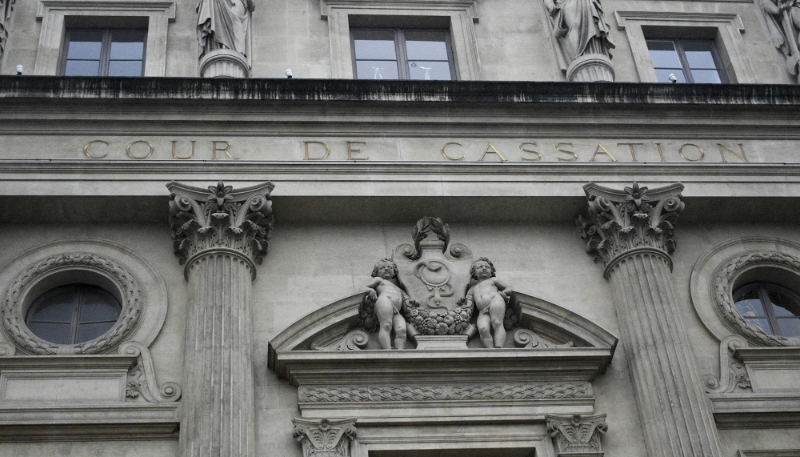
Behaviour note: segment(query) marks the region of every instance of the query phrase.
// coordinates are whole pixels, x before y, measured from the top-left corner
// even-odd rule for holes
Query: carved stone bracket
[[[0,311],[3,329],[17,347],[24,353],[44,355],[67,354],[99,354],[112,350],[132,332],[137,325],[142,314],[142,286],[139,279],[129,269],[113,259],[93,253],[71,253],[51,256],[28,267],[15,278],[6,292]],[[25,324],[24,314],[25,296],[36,283],[48,276],[66,270],[77,270],[88,271],[98,274],[111,281],[117,288],[120,294],[122,309],[119,318],[112,328],[98,338],[86,342],[73,345],[60,345],[46,341],[33,334]]]
[[[684,186],[678,183],[652,190],[635,183],[621,191],[604,187],[591,183],[584,186],[588,202],[588,212],[586,217],[579,216],[576,220],[581,236],[586,242],[587,252],[594,256],[595,261],[602,260],[606,267],[604,275],[608,278],[609,272],[618,261],[634,250],[640,251],[646,249],[662,254],[672,267],[669,255],[676,249],[673,237],[674,223],[685,207],[681,195]]]
[[[704,378],[707,393],[731,393],[737,391],[752,391],[752,386],[749,376],[743,363],[734,357],[736,349],[748,347],[747,343],[742,337],[734,335],[726,338],[720,343],[720,374],[719,378],[709,375]]]
[[[330,420],[326,419],[318,420],[309,420],[298,418],[293,419],[295,439],[302,444],[303,457],[350,457],[350,445],[356,436],[356,419]]]
[[[178,400],[181,396],[181,388],[179,384],[172,382],[168,382],[159,386],[156,380],[154,367],[150,353],[146,346],[140,343],[134,342],[130,342],[122,344],[118,352],[122,355],[137,357],[137,364],[132,367],[128,373],[126,388],[126,398],[142,398],[148,402],[173,402]]]
[[[235,191],[231,186],[226,186],[221,182],[206,189],[170,182],[167,186],[170,191],[170,222],[174,243],[174,249],[185,269],[187,275],[192,262],[210,253],[225,251],[240,258],[250,265],[251,274],[254,278],[256,274],[255,264],[260,264],[266,255],[273,222],[270,193],[275,186],[269,182]]]
[[[548,415],[545,416],[548,432],[553,439],[558,457],[603,457],[601,438],[607,431],[608,427],[605,414],[585,416],[578,415],[566,416]]]

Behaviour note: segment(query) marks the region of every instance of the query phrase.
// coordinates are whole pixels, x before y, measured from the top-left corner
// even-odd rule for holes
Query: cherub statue
[[[373,304],[375,317],[379,323],[378,340],[382,349],[392,349],[391,332],[394,331],[394,347],[399,350],[404,348],[407,336],[407,330],[406,321],[400,313],[404,302],[410,300],[408,296],[399,286],[397,282],[398,267],[391,259],[385,258],[377,262],[372,273],[374,280],[365,286],[369,291],[364,302]]]
[[[496,270],[491,261],[485,257],[481,257],[472,264],[470,271],[473,283],[466,295],[467,306],[471,307],[472,303],[478,308],[477,329],[484,346],[488,348],[502,348],[505,342],[506,334],[504,323],[506,307],[512,292],[512,288],[495,277]]]

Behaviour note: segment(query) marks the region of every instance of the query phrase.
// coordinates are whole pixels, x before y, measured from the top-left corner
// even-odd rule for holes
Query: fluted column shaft
[[[207,190],[172,182],[168,186],[171,192],[170,219],[175,251],[184,267],[184,274],[189,284],[190,299],[187,307],[184,351],[182,413],[179,443],[182,457],[242,457],[255,455],[255,422],[251,284],[256,275],[256,266],[266,255],[272,223],[270,192],[274,185],[267,183],[235,191],[221,182]]]
[[[605,275],[612,285],[622,335],[622,345],[628,360],[635,398],[649,457],[721,457],[710,401],[705,394],[680,311],[671,277],[672,261],[670,255],[675,249],[673,234],[674,224],[684,208],[681,193],[683,186],[678,184],[650,190],[635,183],[623,191],[607,188],[590,183],[584,187],[589,205],[587,218],[579,217],[577,221],[587,245],[587,251],[606,264]]]
[[[187,312],[185,338],[183,419],[181,423],[181,455],[194,457],[241,456],[255,455],[254,438],[254,379],[252,362],[252,331],[251,276],[250,265],[238,256],[225,252],[211,252],[193,262],[187,269],[191,296]]]
[[[676,301],[670,274],[670,265],[663,255],[645,250],[629,252],[609,269],[608,276],[612,286],[622,335],[623,347],[628,361],[641,423],[644,431],[649,457],[675,457],[679,456],[708,457],[721,455],[710,403],[703,390],[695,361]]]

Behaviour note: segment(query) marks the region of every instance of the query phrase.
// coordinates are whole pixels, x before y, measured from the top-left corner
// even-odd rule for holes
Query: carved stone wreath
[[[68,354],[96,354],[108,352],[120,344],[136,327],[142,312],[142,285],[136,276],[124,266],[109,258],[100,255],[87,253],[72,253],[52,256],[31,266],[16,277],[5,294],[0,312],[3,328],[16,346],[24,352],[43,355]],[[46,341],[33,334],[26,325],[22,307],[25,292],[33,285],[51,273],[65,270],[81,270],[97,272],[109,278],[118,286],[122,299],[122,310],[119,318],[112,328],[96,339],[73,345],[60,345]]]
[[[756,251],[743,254],[730,259],[715,271],[712,282],[714,300],[717,305],[716,310],[727,326],[753,343],[766,346],[800,346],[800,338],[795,337],[791,338],[767,333],[755,326],[748,323],[738,311],[733,300],[732,291],[732,285],[735,280],[744,270],[757,266],[779,266],[787,269],[800,277],[800,260],[790,255],[774,251]]]

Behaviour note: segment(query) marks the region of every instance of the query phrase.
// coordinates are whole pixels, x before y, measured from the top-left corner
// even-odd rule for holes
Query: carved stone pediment
[[[272,340],[269,347],[269,367],[298,388],[299,404],[303,418],[358,417],[362,420],[387,421],[393,416],[438,417],[446,406],[464,416],[479,417],[508,417],[510,404],[514,406],[514,415],[529,418],[548,412],[556,414],[593,414],[594,397],[591,382],[610,364],[618,339],[586,319],[556,305],[515,291],[511,301],[520,313],[519,324],[510,343],[513,347],[496,349],[468,348],[452,349],[432,343],[423,349],[397,351],[381,350],[357,324],[359,309],[364,293],[352,295],[305,316]]]

